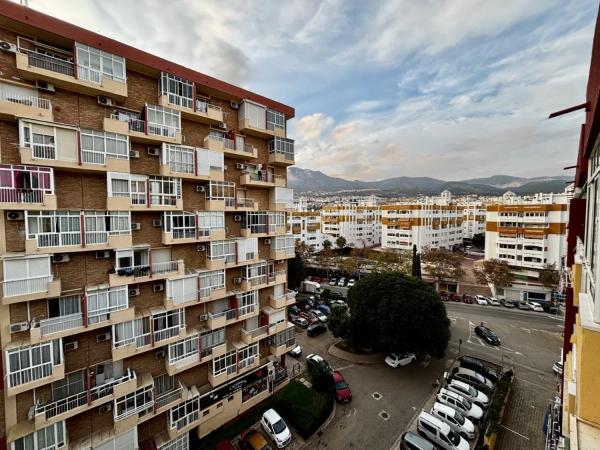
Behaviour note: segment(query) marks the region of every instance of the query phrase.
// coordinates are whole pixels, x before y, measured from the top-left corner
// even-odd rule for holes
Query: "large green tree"
[[[539,272],[539,278],[540,284],[547,289],[556,290],[560,282],[560,274],[556,267],[554,263],[545,265]]]
[[[421,260],[424,266],[424,272],[434,279],[436,284],[436,290],[439,290],[439,283],[442,281],[449,281],[460,282],[464,276],[464,271],[462,265],[464,258],[463,254],[443,248],[425,248],[421,253]]]
[[[372,273],[361,280],[348,292],[348,302],[350,313],[347,332],[347,341],[350,346],[374,349],[387,352],[398,351],[412,351],[418,353],[426,353],[437,358],[443,357],[450,337],[450,322],[447,316],[445,306],[431,286],[417,278],[397,272]]]
[[[348,312],[348,307],[341,305],[332,305],[327,320],[327,325],[334,337],[338,337],[343,339],[347,339],[349,335],[349,330],[350,316]]]

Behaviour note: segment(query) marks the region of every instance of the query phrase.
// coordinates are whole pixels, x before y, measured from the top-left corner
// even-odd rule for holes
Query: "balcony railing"
[[[56,247],[81,245],[81,234],[78,230],[73,232],[54,232],[38,233],[37,236],[37,247]]]
[[[52,109],[50,100],[41,98],[31,95],[24,95],[13,92],[8,92],[0,90],[0,101],[4,101],[22,105],[29,106],[36,108],[50,110]]]
[[[100,385],[93,387],[90,391],[90,401],[94,401],[112,394],[114,393],[114,387],[118,385],[134,379],[136,378],[135,371],[127,367],[127,373],[118,378]]]
[[[4,297],[18,296],[44,292],[48,290],[48,284],[53,281],[53,275],[46,275],[48,276],[43,276],[13,280],[4,280],[2,283]]]
[[[258,355],[253,355],[239,361],[238,364],[238,370],[240,370],[252,365],[253,365],[258,358]]]
[[[5,203],[43,203],[44,199],[44,195],[49,195],[53,194],[54,176],[53,169],[46,167],[15,165],[0,165],[0,202]]]
[[[48,362],[43,364],[32,367],[28,367],[9,374],[8,375],[9,382],[10,386],[17,386],[33,381],[38,380],[42,378],[48,377],[52,374],[54,366],[52,362]]]
[[[254,339],[268,332],[269,326],[265,325],[258,328],[249,331],[244,329],[241,330],[241,331],[243,335],[251,338]]]
[[[176,327],[172,327],[158,330],[154,330],[154,338],[155,342],[157,342],[168,339],[178,336],[181,330],[181,326],[174,326]]]
[[[168,262],[152,263],[151,268],[152,274],[162,274],[167,273],[174,272],[178,271],[179,261],[166,261]]]
[[[183,388],[180,384],[179,387],[175,389],[156,395],[155,400],[155,406],[157,410],[167,405],[176,401],[181,398]]]
[[[41,335],[45,336],[49,334],[60,332],[83,326],[83,314],[81,312],[67,315],[44,319],[40,320],[39,324]]]
[[[210,104],[210,103],[204,100],[196,99],[195,106],[195,110],[199,112],[208,113],[209,108],[211,110],[222,112],[222,108],[218,106]]]
[[[250,314],[256,311],[256,309],[258,305],[253,303],[253,304],[246,305],[238,308],[238,316],[242,316]]]
[[[32,154],[34,158],[56,160],[56,150],[54,144],[46,144],[32,143]]]

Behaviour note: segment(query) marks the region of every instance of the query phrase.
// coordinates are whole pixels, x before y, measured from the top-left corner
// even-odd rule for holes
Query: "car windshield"
[[[465,422],[465,418],[460,412],[455,410],[455,416],[456,423],[462,426]]]
[[[341,390],[346,389],[348,388],[348,384],[344,381],[340,381],[335,384],[336,390]]]
[[[282,419],[279,420],[273,424],[273,430],[275,434],[278,434],[282,432],[287,428],[286,425]]]
[[[456,447],[460,444],[460,441],[461,439],[457,432],[451,431],[449,431],[448,436],[449,439],[452,444]]]
[[[470,410],[472,406],[471,404],[468,400],[464,399],[461,402],[462,405],[466,411],[468,411]]]
[[[477,392],[472,386],[468,386],[468,390],[467,388],[469,395],[471,395],[473,397],[477,397]]]

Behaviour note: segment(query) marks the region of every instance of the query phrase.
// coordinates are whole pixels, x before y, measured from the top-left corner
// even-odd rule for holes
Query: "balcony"
[[[42,276],[5,280],[2,281],[2,305],[8,305],[21,302],[26,302],[40,299],[56,297],[60,296],[61,290],[61,283],[60,279],[54,279],[54,276],[51,274]]]
[[[199,400],[200,394],[196,386],[192,386],[184,395],[186,399],[185,402],[171,408],[166,415],[167,417],[167,427],[169,438],[174,439],[178,436],[185,434],[192,429],[198,426],[200,421],[200,416],[199,412],[200,408],[200,404]]]
[[[228,326],[227,325],[238,321],[238,313],[237,309],[227,309],[229,310],[218,312],[209,312],[208,314],[207,325],[210,330],[214,330]]]
[[[0,209],[15,210],[25,210],[29,209],[40,210],[54,210],[57,206],[57,200],[54,190],[54,172],[52,168],[48,167],[0,164]]]
[[[175,261],[170,261],[154,263],[147,265],[120,267],[116,269],[116,273],[109,274],[109,286],[120,286],[128,284],[136,284],[151,281],[169,279],[185,275],[185,267],[183,259]]]
[[[220,181],[224,181],[224,153],[204,148],[197,148],[186,146],[180,146],[163,143],[161,150],[159,164],[159,174],[165,176],[172,176],[192,180],[205,181],[209,180]]]
[[[124,396],[116,397],[113,407],[114,430],[117,435],[130,430],[138,425],[142,417],[146,419],[151,416],[154,411],[154,379],[150,373],[142,373],[137,375],[137,385],[135,391]]]
[[[35,119],[49,122],[53,122],[53,112],[50,100],[38,97],[37,90],[31,88],[31,95],[20,94],[11,89],[11,85],[0,84],[0,118],[7,119],[24,118]],[[19,84],[18,87],[24,90],[25,86]]]
[[[211,360],[215,357],[221,356],[226,352],[227,344],[225,342],[207,349],[196,350],[196,351],[179,358],[176,358],[171,360],[168,352],[165,358],[165,366],[167,373],[171,376],[185,371],[193,367]],[[200,343],[201,338],[197,331],[198,330],[189,330],[187,339],[195,339]],[[169,349],[173,345],[177,344],[177,343],[169,345]]]
[[[270,205],[269,209],[272,211],[279,211],[283,212],[288,211],[292,211],[294,208],[294,190],[290,188],[276,186],[270,193]],[[281,179],[285,182],[283,178]],[[309,226],[312,224],[308,224]]]
[[[194,99],[174,94],[163,92],[158,99],[158,104],[163,107],[167,107],[176,110],[180,112],[183,118],[194,121],[207,124],[217,124],[224,121],[224,113],[221,107],[210,103],[208,100],[198,97]]]
[[[107,177],[107,211],[126,211],[130,210],[145,211],[170,211],[183,209],[182,188],[181,178],[170,177],[137,175],[122,173],[108,172]]]
[[[252,166],[246,166],[244,173],[240,176],[239,183],[240,186],[257,187],[271,188],[277,186],[285,186],[285,179],[275,175],[272,169],[259,170],[251,167]]]
[[[260,365],[260,357],[258,354],[258,344],[253,344],[256,350],[256,354],[242,358],[242,354],[248,349],[247,345],[241,342],[233,344],[234,348],[226,353],[226,360],[230,360],[230,364],[216,371],[214,366],[215,360],[209,366],[208,381],[213,388],[233,379],[256,368]]]
[[[281,113],[254,102],[247,100],[240,102],[238,113],[238,128],[240,132],[262,138],[276,137],[286,137],[285,120],[285,116]]]
[[[170,109],[152,105],[146,105],[140,114],[136,115],[126,112],[116,112],[105,118],[103,123],[104,131],[125,135],[129,136],[130,140],[147,144],[160,144],[164,143],[175,144],[181,144],[182,140],[180,116],[178,111],[176,112]],[[169,116],[168,120],[164,119]]]
[[[232,158],[245,160],[257,158],[258,154],[257,148],[249,144],[245,143],[245,140],[243,136],[236,136],[234,140],[226,137],[213,134],[204,138],[204,146],[209,149],[222,152],[227,156]]]
[[[84,317],[82,312],[55,317],[42,319],[38,321],[33,321],[30,330],[30,341],[33,343],[38,343],[44,340],[53,339],[81,332],[84,326]]]
[[[194,243],[199,243],[217,240],[224,240],[226,237],[226,233],[224,228],[212,228],[208,229],[196,228],[183,228],[181,229],[173,229],[169,231],[163,231],[161,237],[162,244],[167,245]]]
[[[269,164],[287,167],[288,166],[295,164],[294,147],[294,140],[282,137],[276,137],[268,143],[269,156]]]
[[[236,198],[225,198],[225,204],[224,211],[242,212],[249,211],[257,211],[259,207],[258,202],[253,199],[239,196],[239,193],[243,191],[245,195],[245,190],[236,190]]]
[[[115,76],[107,76],[108,70],[103,72],[75,63],[75,56],[73,52],[44,44],[19,36],[17,40],[16,66],[19,73],[25,79],[48,81],[59,87],[72,91],[94,96],[105,95],[122,101],[127,98],[127,84],[125,78],[125,63],[124,59],[115,55],[111,55],[111,59],[120,61],[120,71],[123,76],[122,80]],[[82,56],[79,52],[97,53],[109,55],[104,52],[76,43],[75,48],[78,54],[78,59]],[[117,73],[118,69],[112,72]]]
[[[292,291],[288,291],[287,293],[280,295],[274,296],[276,295],[269,295],[269,304],[271,308],[276,309],[280,309],[292,305],[296,303],[296,292]]]
[[[254,237],[260,238],[262,237],[279,236],[287,234],[287,227],[283,224],[280,225],[276,223],[256,223],[247,225],[247,226],[243,223],[240,231],[240,235],[247,238]]]
[[[276,343],[272,342],[269,347],[272,356],[279,357],[287,353],[293,349],[296,345],[296,340],[297,339],[293,338],[281,343]]]
[[[241,329],[241,341],[249,345],[255,343],[268,336],[269,326],[265,325],[254,329],[248,330],[244,328]]]

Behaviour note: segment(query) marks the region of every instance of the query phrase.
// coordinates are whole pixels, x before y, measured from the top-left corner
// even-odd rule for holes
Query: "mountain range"
[[[485,178],[478,178],[459,181],[448,181],[427,177],[411,177],[403,176],[374,181],[347,180],[342,178],[329,176],[320,171],[292,167],[288,168],[288,186],[299,192],[323,192],[332,193],[336,192],[374,194],[389,196],[406,194],[407,195],[436,195],[447,189],[458,195],[470,194],[487,195],[500,195],[508,190],[512,191],[519,195],[524,195],[542,192],[548,193],[552,192],[559,193],[564,191],[567,182],[573,179],[569,176],[552,176],[528,178],[503,175],[496,175]]]

